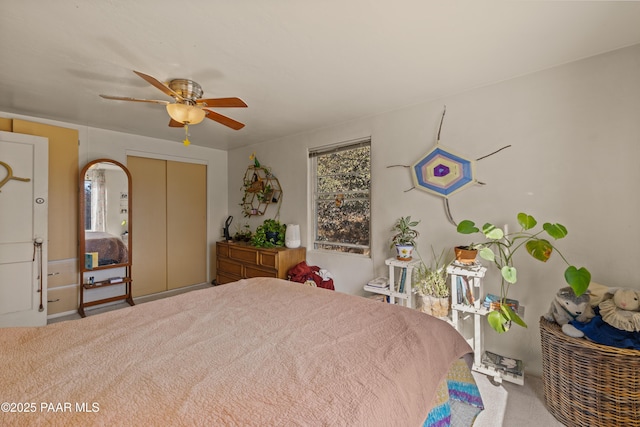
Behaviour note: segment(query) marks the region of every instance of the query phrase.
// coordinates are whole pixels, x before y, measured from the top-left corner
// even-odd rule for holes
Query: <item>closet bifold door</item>
[[[207,217],[206,165],[157,159],[128,156],[128,165],[132,175],[136,194],[140,194],[139,198],[134,199],[134,214],[140,224],[136,226],[137,241],[135,246],[136,284],[134,296],[141,296],[206,282]]]
[[[167,161],[167,289],[173,289],[206,282],[207,217],[206,165],[171,161]]]
[[[133,248],[136,274],[136,285],[133,289],[133,296],[136,297],[165,291],[167,279],[166,258],[167,239],[166,230],[166,166],[164,160],[127,156],[127,165],[132,176],[133,191],[137,197],[133,199],[133,220],[136,225],[136,241]]]

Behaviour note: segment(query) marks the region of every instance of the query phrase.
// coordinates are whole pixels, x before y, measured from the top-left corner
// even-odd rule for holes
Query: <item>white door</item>
[[[13,326],[40,326],[46,324],[47,285],[47,224],[48,170],[48,142],[47,138],[0,131],[0,213],[0,327]]]

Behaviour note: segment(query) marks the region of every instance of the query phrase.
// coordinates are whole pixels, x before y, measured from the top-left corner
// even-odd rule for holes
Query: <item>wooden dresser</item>
[[[217,284],[224,284],[245,278],[258,277],[273,277],[286,279],[288,270],[300,262],[306,260],[306,248],[302,247],[293,249],[281,247],[277,248],[257,248],[246,243],[221,241],[216,243],[216,263],[217,269],[216,280]]]

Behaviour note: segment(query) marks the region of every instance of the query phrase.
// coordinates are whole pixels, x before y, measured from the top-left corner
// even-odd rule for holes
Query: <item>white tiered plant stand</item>
[[[482,306],[482,299],[484,295],[483,286],[483,281],[487,268],[479,264],[474,266],[462,266],[451,264],[447,267],[447,272],[450,276],[452,309],[452,325],[461,333],[461,321],[473,315],[474,330],[473,337],[466,340],[474,351],[474,357],[473,370],[487,375],[493,377],[496,382],[501,383],[503,380],[522,385],[524,384],[524,375],[517,375],[490,367],[482,363],[482,355],[484,352],[483,327],[484,317],[491,311]],[[472,305],[458,303],[458,297],[457,286],[458,276],[462,276],[469,284],[474,296],[474,301]]]
[[[409,308],[413,308],[412,297],[412,273],[414,268],[419,264],[420,260],[404,261],[397,260],[395,257],[385,260],[385,263],[389,268],[388,287],[383,288],[367,285],[364,286],[364,290],[374,293],[389,296],[389,303],[396,304],[401,304]],[[406,271],[404,289],[400,293],[400,280],[404,268]]]

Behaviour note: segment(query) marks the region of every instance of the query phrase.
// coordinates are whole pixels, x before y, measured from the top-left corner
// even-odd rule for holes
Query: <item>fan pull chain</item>
[[[188,128],[188,124],[185,123],[184,127],[185,131],[185,140],[184,138],[183,143],[185,146],[189,146],[191,142],[189,141],[188,136],[189,138]]]

